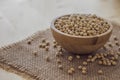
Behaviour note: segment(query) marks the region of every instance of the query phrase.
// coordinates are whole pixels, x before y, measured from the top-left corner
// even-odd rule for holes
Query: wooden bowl
[[[94,36],[75,36],[68,34],[62,32],[55,28],[54,23],[55,22],[57,18],[56,18],[52,21],[51,25],[51,29],[53,36],[58,43],[60,45],[66,50],[69,52],[77,54],[86,54],[91,53],[99,49],[107,42],[111,35],[113,26],[112,26],[110,22],[106,21],[110,24],[110,27],[108,31],[102,34]]]

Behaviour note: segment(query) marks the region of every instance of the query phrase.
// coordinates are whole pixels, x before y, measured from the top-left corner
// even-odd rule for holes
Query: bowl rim
[[[59,33],[60,34],[64,35],[65,36],[77,38],[94,38],[103,36],[111,32],[112,32],[113,26],[110,22],[110,21],[103,18],[102,19],[107,22],[108,22],[108,23],[110,26],[109,30],[108,30],[104,33],[98,35],[90,36],[80,36],[72,35],[65,33],[61,32],[60,30],[56,29],[54,24],[57,19],[63,16],[70,15],[72,14],[65,14],[67,15],[62,15],[57,17],[52,20],[50,28]],[[87,14],[82,14],[85,15],[89,15]],[[98,15],[97,17],[99,17]],[[80,13],[80,15],[81,15],[81,14]],[[101,17],[100,16],[100,18],[101,18]]]

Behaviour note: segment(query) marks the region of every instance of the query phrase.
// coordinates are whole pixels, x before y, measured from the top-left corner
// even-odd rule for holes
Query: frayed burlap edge
[[[34,78],[36,78],[36,76],[34,76],[25,72],[20,70],[20,68],[15,67],[5,63],[4,64],[4,60],[3,63],[1,60],[0,63],[0,68],[2,68],[2,69],[7,71],[18,75],[22,77],[26,80],[38,80]],[[32,40],[33,38],[33,36],[37,35],[39,32],[39,34],[48,30],[50,29],[45,29],[47,30],[38,31],[34,33],[30,36],[24,39],[11,44],[0,47],[0,49],[6,50],[16,45],[16,44],[25,40]]]
[[[22,70],[17,69],[14,67],[4,63],[0,63],[0,68],[2,68],[2,69],[7,71],[18,75],[22,77],[26,80],[35,80],[32,75],[31,77],[30,75],[26,73],[21,71]]]

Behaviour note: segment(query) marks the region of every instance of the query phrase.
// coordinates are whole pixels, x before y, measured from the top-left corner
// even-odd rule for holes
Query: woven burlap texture
[[[96,62],[88,64],[87,69],[88,67],[88,71],[87,75],[84,75],[76,68],[85,60],[86,56],[87,55],[82,55],[82,58],[79,60],[75,59],[71,62],[67,60],[67,56],[69,55],[73,55],[74,57],[76,56],[72,54],[65,51],[64,50],[63,57],[60,57],[63,66],[63,70],[60,70],[56,61],[57,57],[55,55],[56,51],[57,52],[56,48],[53,48],[53,38],[50,30],[48,29],[45,31],[40,31],[36,33],[30,37],[26,39],[16,43],[9,45],[5,47],[0,48],[0,66],[4,69],[14,72],[21,75],[26,78],[30,78],[28,80],[65,80],[120,80],[120,63],[118,60],[118,64],[115,66],[101,66],[96,63]],[[48,41],[50,42],[50,46],[49,51],[45,51],[44,49],[39,48],[39,44],[41,43],[42,38],[44,38]],[[113,29],[113,34],[116,35],[119,39],[119,43],[120,41],[120,26],[116,24],[112,24],[114,25]],[[67,70],[71,67],[75,67],[76,72],[72,75],[68,75]],[[105,72],[104,73],[103,75],[98,75],[97,72],[100,68],[101,69]],[[50,61],[48,62],[45,60],[45,56],[49,56],[50,57]],[[36,56],[32,53],[34,52],[37,51],[38,56]],[[30,45],[26,43],[30,40],[31,40],[31,44]],[[115,50],[118,47],[114,47]]]

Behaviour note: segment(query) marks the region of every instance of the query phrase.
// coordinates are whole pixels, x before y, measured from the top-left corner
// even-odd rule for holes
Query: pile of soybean
[[[66,15],[62,16],[57,19],[56,20],[54,24],[56,28],[57,29],[62,32],[68,34],[78,36],[92,36],[99,35],[108,31],[110,27],[110,24],[105,20],[104,19],[99,17],[95,15],[87,14],[72,14],[70,15]]]

